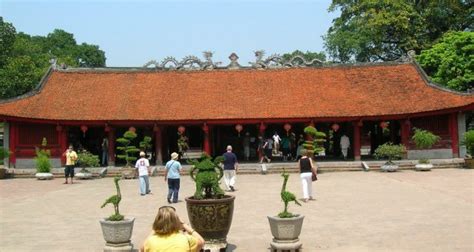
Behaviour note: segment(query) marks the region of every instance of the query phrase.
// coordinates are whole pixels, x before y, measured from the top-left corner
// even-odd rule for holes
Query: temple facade
[[[3,145],[13,153],[5,163],[10,167],[26,168],[34,166],[35,149],[40,145],[43,138],[47,139],[54,166],[59,167],[65,163],[62,154],[70,144],[102,156],[101,143],[105,137],[108,142],[108,165],[121,164],[116,158],[116,139],[128,130],[133,130],[138,134],[136,146],[146,135],[152,137],[151,159],[159,164],[169,159],[169,154],[179,149],[178,138],[185,135],[188,140],[189,153],[205,152],[213,156],[223,154],[226,145],[233,145],[236,153],[243,159],[246,144],[250,149],[249,160],[257,160],[257,146],[258,136],[269,138],[276,133],[282,138],[301,135],[304,127],[311,124],[327,135],[326,150],[318,159],[341,159],[339,141],[344,134],[350,139],[349,158],[355,160],[370,159],[376,147],[386,142],[401,143],[407,147],[406,159],[414,159],[424,152],[435,158],[448,158],[464,156],[465,152],[460,146],[460,140],[465,130],[465,114],[474,110],[474,95],[447,90],[431,82],[418,64],[409,58],[396,62],[338,65],[325,65],[317,61],[308,62],[299,56],[284,62],[277,54],[264,59],[262,52],[256,52],[257,60],[246,67],[240,65],[236,53],[229,56],[231,62],[226,66],[220,66],[206,52],[204,62],[195,57],[187,57],[181,61],[168,57],[160,63],[153,60],[141,68],[100,68],[96,69],[51,67],[35,90],[16,98],[0,101],[0,118],[4,123]],[[413,128],[427,129],[440,136],[441,140],[430,150],[417,150],[411,139]]]

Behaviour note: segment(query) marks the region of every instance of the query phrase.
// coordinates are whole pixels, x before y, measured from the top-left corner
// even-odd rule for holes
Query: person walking
[[[236,173],[238,169],[238,162],[237,157],[232,151],[232,146],[228,145],[226,149],[226,151],[223,155],[224,159],[224,180],[227,192],[228,191],[235,191],[235,187],[234,189],[236,178]]]
[[[102,153],[102,160],[101,164],[104,166],[106,166],[108,163],[108,147],[109,149],[108,139],[104,137],[101,145]]]
[[[70,147],[62,154],[66,157],[65,176],[65,180],[64,184],[68,184],[68,177],[71,177],[71,184],[73,184],[74,170],[76,162],[78,158],[77,154],[74,150],[72,145],[68,146]]]
[[[346,158],[347,160],[348,150],[350,147],[350,141],[348,136],[344,134],[341,137],[340,142],[340,144],[341,150],[345,161]]]
[[[151,193],[149,181],[150,167],[149,160],[145,158],[145,154],[142,150],[142,152],[140,152],[140,159],[136,161],[135,168],[139,170],[138,171],[139,176],[140,188],[140,192],[141,196],[144,196]]]
[[[165,180],[168,184],[168,192],[167,199],[168,203],[177,203],[178,201],[179,192],[180,186],[180,173],[182,169],[182,167],[179,161],[177,161],[179,156],[179,154],[175,152],[174,151],[171,155],[171,160],[166,163],[165,168],[166,166]]]
[[[170,206],[164,206],[159,208],[159,209],[152,226],[152,231],[146,239],[140,249],[141,252],[197,252],[201,250],[204,244],[204,240],[202,236],[189,225],[181,221],[174,208]]]
[[[316,175],[317,173],[317,169],[313,164],[313,162],[311,158],[306,155],[308,155],[308,151],[306,150],[302,150],[302,156],[298,163],[299,163],[300,177],[302,182],[303,194],[303,201],[306,202],[309,200],[313,200],[312,183],[312,175],[313,171]]]

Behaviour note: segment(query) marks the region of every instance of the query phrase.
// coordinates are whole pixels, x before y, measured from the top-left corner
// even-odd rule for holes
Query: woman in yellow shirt
[[[196,252],[200,250],[204,244],[204,240],[199,233],[192,229],[189,225],[182,222],[181,221],[176,213],[175,208],[168,206],[159,207],[158,213],[152,226],[153,231],[151,233],[146,239],[140,251],[145,252]]]

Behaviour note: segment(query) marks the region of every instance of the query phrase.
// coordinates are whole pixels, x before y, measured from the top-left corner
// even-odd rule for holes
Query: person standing
[[[312,185],[312,175],[313,171],[316,175],[317,173],[317,169],[313,164],[313,162],[311,158],[307,156],[308,152],[307,150],[302,150],[302,156],[300,160],[299,161],[300,177],[302,182],[303,194],[303,201],[306,202],[309,200],[313,200]]]
[[[341,149],[344,159],[347,159],[348,151],[348,150],[350,147],[350,142],[349,137],[344,134],[341,137],[340,141],[340,145]]]
[[[104,166],[106,166],[108,163],[108,147],[109,149],[108,139],[104,137],[101,145],[102,153],[102,160],[101,164]]]
[[[150,167],[149,160],[145,158],[145,154],[144,152],[140,152],[140,159],[136,162],[135,166],[138,170],[140,186],[140,192],[141,196],[151,193],[150,189],[148,188],[150,187],[149,182]]]
[[[158,251],[163,252],[196,252],[200,251],[204,244],[204,240],[202,236],[188,225],[181,221],[176,212],[175,208],[168,206],[164,206],[159,208],[159,209],[152,226],[152,231],[145,241],[140,249],[140,252],[154,252]]]
[[[171,160],[166,163],[165,168],[166,166],[165,180],[168,184],[168,192],[167,199],[168,203],[176,203],[178,202],[178,198],[180,186],[180,173],[182,169],[182,167],[179,161],[177,161],[179,156],[179,154],[175,152],[174,151],[171,155]]]
[[[73,181],[75,164],[78,158],[77,154],[74,150],[72,145],[69,145],[69,147],[62,155],[66,157],[65,176],[65,180],[64,184],[68,184],[68,177],[71,177],[71,184],[73,184]]]
[[[276,131],[275,132],[273,136],[273,138],[274,150],[273,150],[275,154],[278,154],[279,153],[280,143],[282,139],[280,137]]]
[[[237,157],[232,151],[232,146],[228,145],[226,149],[226,151],[223,155],[224,159],[224,180],[227,192],[228,191],[235,191],[235,187],[234,189],[236,178],[236,173],[238,169],[238,162]]]
[[[250,133],[248,132],[247,131],[243,139],[244,156],[246,161],[249,161],[250,155]]]

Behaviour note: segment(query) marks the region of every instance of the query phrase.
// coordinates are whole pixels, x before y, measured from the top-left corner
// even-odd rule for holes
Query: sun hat
[[[139,155],[141,156],[139,157],[144,157],[145,156],[145,152],[141,151]]]
[[[171,154],[171,159],[176,160],[177,160],[179,156],[178,153],[174,152]]]

